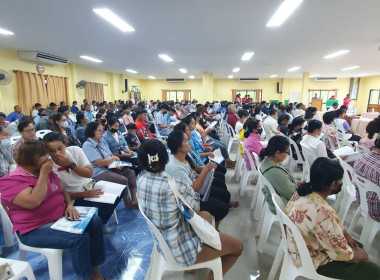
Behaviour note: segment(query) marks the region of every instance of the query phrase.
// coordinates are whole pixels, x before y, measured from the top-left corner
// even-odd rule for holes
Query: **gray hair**
[[[229,106],[228,104],[228,112],[231,113],[233,109],[236,109],[236,106],[234,104],[230,104]]]

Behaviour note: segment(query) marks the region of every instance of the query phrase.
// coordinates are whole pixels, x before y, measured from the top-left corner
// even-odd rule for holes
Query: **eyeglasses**
[[[23,133],[27,133],[31,134],[35,133],[35,130],[33,129],[31,130],[24,130]]]
[[[101,132],[103,132],[102,128],[101,130],[95,130],[95,131],[103,133]]]

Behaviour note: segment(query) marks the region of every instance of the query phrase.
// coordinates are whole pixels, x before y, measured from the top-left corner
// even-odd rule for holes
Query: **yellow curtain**
[[[43,75],[32,73],[20,71],[15,71],[16,75],[17,82],[18,96],[19,104],[22,108],[25,115],[30,115],[32,110],[35,103],[40,103],[44,105],[42,106],[48,105],[49,101],[45,84],[45,79]]]
[[[99,102],[103,102],[104,98],[104,85],[101,83],[86,82],[85,89],[85,98],[89,101],[87,102],[91,102],[94,100]]]
[[[47,82],[47,94],[49,102],[54,102],[59,105],[59,102],[64,101],[68,104],[68,94],[69,96],[68,89],[68,79],[67,77],[63,77],[53,76],[47,75],[46,77],[45,75]]]

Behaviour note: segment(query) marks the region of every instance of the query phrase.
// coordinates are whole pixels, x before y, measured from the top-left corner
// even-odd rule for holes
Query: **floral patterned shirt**
[[[343,226],[341,221],[332,207],[317,193],[314,192],[302,197],[295,193],[285,208],[285,212],[289,218],[297,227],[300,231],[303,237],[312,259],[315,269],[322,265],[326,264],[333,261],[347,261],[352,259],[354,255],[352,250],[347,241],[343,233]],[[287,227],[287,240],[290,254],[292,255],[294,264],[298,267],[301,265],[300,257],[290,230]]]
[[[327,135],[330,136],[336,148],[337,146],[338,148],[337,138],[336,133],[333,127],[333,124],[324,124],[322,128],[322,132]],[[332,149],[332,148],[329,141],[326,138],[325,143],[327,147],[327,148]]]

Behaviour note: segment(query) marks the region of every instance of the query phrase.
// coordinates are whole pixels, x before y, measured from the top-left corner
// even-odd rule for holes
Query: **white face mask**
[[[68,121],[63,121],[65,122],[60,122],[59,125],[64,128],[68,127],[69,126]]]

